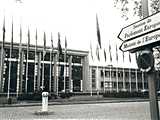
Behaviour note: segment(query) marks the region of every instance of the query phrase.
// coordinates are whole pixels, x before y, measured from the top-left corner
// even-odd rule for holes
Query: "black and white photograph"
[[[52,120],[56,119],[77,120],[139,120],[160,120],[160,115],[159,111],[160,103],[160,0],[0,0],[0,120]]]

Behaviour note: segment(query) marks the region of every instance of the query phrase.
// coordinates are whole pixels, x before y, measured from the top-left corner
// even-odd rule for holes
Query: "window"
[[[104,82],[102,80],[101,82],[101,88],[105,87],[104,86]]]
[[[96,88],[96,72],[93,68],[92,71],[92,88]]]
[[[101,70],[101,77],[105,76],[104,75],[103,70]]]
[[[79,56],[72,56],[72,62],[75,63],[80,63],[81,65],[81,57]]]
[[[105,71],[105,77],[109,77],[109,71]]]
[[[112,77],[116,77],[116,71],[112,71]]]

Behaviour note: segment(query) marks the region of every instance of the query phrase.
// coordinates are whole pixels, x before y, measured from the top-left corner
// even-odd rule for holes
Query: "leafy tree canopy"
[[[138,17],[142,18],[142,4],[141,0],[114,0],[114,7],[115,7],[120,10],[122,18],[125,18],[123,19],[127,20],[129,19],[129,15],[128,15],[132,10],[133,12],[132,14],[135,16],[140,16]],[[160,5],[159,0],[150,0],[149,3],[150,10],[151,14],[158,12],[159,7]],[[134,7],[129,7],[132,5]]]

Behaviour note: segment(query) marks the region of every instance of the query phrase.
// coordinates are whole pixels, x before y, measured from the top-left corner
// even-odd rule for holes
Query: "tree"
[[[141,18],[142,18],[142,4],[141,0],[114,0],[114,7],[117,7],[115,8],[120,9],[121,14],[124,19],[126,20],[130,19],[129,18],[128,14],[132,11],[130,7],[131,3],[133,6],[133,8],[132,8],[134,12],[133,11],[133,15],[138,16]],[[158,12],[159,10],[160,3],[159,0],[150,0],[150,4],[149,5],[151,8],[151,14]]]
[[[139,16],[141,19],[142,17],[142,0],[114,0],[114,6],[118,8],[119,9],[120,9],[123,19],[124,17],[126,21],[127,20],[129,19],[128,13],[132,10],[130,10],[131,8],[129,4],[130,3],[132,2],[133,6],[134,4],[133,11],[134,11],[133,14]],[[159,11],[160,11],[160,0],[150,0],[150,1],[148,0],[149,2],[148,1],[149,5],[148,5],[150,8],[150,14],[153,14]],[[160,46],[158,46],[154,49],[152,50],[155,52],[155,56],[159,56],[160,52]],[[160,57],[154,59],[157,60],[157,68],[159,67],[160,70]]]

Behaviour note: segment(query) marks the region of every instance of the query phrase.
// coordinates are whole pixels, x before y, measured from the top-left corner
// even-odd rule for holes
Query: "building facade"
[[[137,92],[141,90],[148,89],[147,79],[146,81],[145,77],[145,74],[137,69],[125,68],[121,68],[110,66],[102,67],[104,66],[90,66],[90,80],[92,87],[92,91],[97,91],[97,90],[101,92],[112,91],[118,92],[121,91],[127,91],[132,92],[137,91]]]
[[[67,53],[63,48],[61,56],[58,54],[57,48],[46,47],[45,51],[43,46],[38,46],[30,45],[29,47],[25,44],[13,44],[13,50],[10,43],[5,43],[4,48],[1,46],[0,53],[0,94],[7,95],[12,95],[17,96],[26,93],[33,93],[42,89],[52,94],[57,94],[60,92],[81,92],[83,93],[88,92],[92,93],[98,91],[102,93],[108,91],[113,91],[117,92],[122,91],[127,91],[132,92],[137,91],[142,91],[148,89],[148,83],[144,73],[136,69],[126,68],[122,68],[111,66],[90,66],[88,56],[89,52],[85,51],[73,50],[67,49]],[[157,80],[157,88],[159,88],[159,71],[156,78]]]
[[[24,44],[15,44],[13,45],[13,49],[11,49],[11,44],[9,43],[5,43],[5,47],[1,49],[0,54],[1,52],[1,64],[0,73],[1,71],[0,80],[0,93],[7,93],[17,95],[25,93],[32,93],[38,91],[42,89],[51,93],[57,93],[63,91],[77,92],[81,92],[83,87],[84,89],[85,87],[85,81],[87,81],[88,77],[88,64],[88,51],[69,50],[69,48],[66,53],[63,49],[63,53],[59,55],[57,50],[56,48],[52,49],[53,48],[48,47],[44,50],[45,49],[41,46],[37,46],[30,45],[30,47]]]

